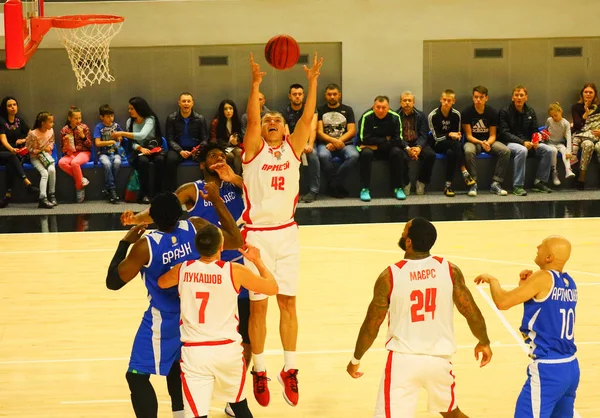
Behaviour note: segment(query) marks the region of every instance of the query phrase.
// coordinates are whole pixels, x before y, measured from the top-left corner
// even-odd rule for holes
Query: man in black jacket
[[[389,160],[390,176],[390,183],[397,199],[404,200],[406,196],[403,189],[408,181],[408,156],[407,151],[409,147],[402,139],[402,123],[398,114],[390,109],[388,96],[376,96],[372,109],[363,114],[359,122],[359,142],[357,147],[360,151],[359,161],[360,173],[360,199],[365,202],[371,200],[369,188],[370,182],[372,162],[374,158]]]
[[[414,107],[415,99],[414,95],[411,91],[406,91],[401,94],[400,107],[396,112],[400,115],[402,126],[402,137],[409,147],[407,151],[408,155],[411,160],[420,160],[420,165],[416,190],[417,195],[424,195],[425,185],[430,183],[433,168],[436,158],[436,154],[428,143],[428,124],[426,116]],[[409,178],[407,177],[407,184],[404,188],[404,192],[406,196],[410,195],[411,186]]]
[[[512,96],[512,103],[501,109],[499,113],[499,125],[500,139],[510,149],[513,160],[513,194],[519,196],[525,196],[527,193],[524,188],[526,168],[526,160],[528,156],[539,158],[539,163],[532,191],[550,194],[551,190],[546,184],[551,172],[551,166],[552,148],[545,144],[539,143],[536,139],[538,132],[538,124],[535,110],[526,104],[528,98],[527,89],[520,85],[513,89]]]
[[[168,116],[166,122],[166,137],[169,149],[166,160],[166,180],[167,190],[173,192],[178,188],[177,173],[178,165],[192,157],[192,151],[195,147],[203,145],[207,143],[209,138],[207,125],[204,116],[193,111],[194,100],[190,93],[184,92],[179,97],[178,104],[179,110]]]

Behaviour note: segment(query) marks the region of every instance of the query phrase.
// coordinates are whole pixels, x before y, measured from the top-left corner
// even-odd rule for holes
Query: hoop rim
[[[124,17],[113,15],[89,14],[87,15],[70,15],[50,17],[53,27],[61,29],[74,29],[89,25],[100,24],[114,24],[124,22]]]

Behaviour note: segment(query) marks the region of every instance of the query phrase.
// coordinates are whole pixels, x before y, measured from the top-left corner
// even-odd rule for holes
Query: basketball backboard
[[[31,56],[35,51],[45,33],[49,30],[50,26],[49,22],[40,21],[39,18],[44,16],[44,0],[7,0],[4,5],[4,23],[5,35],[6,67],[9,69],[18,69],[23,67]]]

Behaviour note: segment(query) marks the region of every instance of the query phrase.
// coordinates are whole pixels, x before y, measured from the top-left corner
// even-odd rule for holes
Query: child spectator
[[[42,111],[37,116],[33,128],[28,134],[26,140],[26,145],[29,151],[30,159],[32,164],[40,174],[41,178],[40,182],[39,203],[38,207],[50,209],[57,205],[55,194],[56,176],[55,161],[52,155],[55,140],[53,128],[54,122],[53,116],[50,112]]]
[[[98,158],[104,169],[105,177],[105,188],[108,194],[110,203],[117,203],[119,200],[116,190],[115,182],[121,165],[121,157],[119,154],[119,149],[121,137],[114,139],[111,136],[113,132],[121,131],[119,124],[114,122],[114,110],[107,104],[99,107],[99,113],[101,122],[96,125],[93,134],[95,144],[97,148]]]
[[[557,167],[557,153],[560,152],[562,157],[565,168],[565,178],[575,177],[574,173],[571,169],[571,162],[570,162],[572,146],[570,122],[563,118],[562,108],[558,102],[554,102],[549,106],[548,111],[549,117],[546,122],[545,126],[549,133],[548,144],[553,147],[552,160],[552,174],[553,184],[557,186],[561,184],[558,176]]]
[[[82,203],[85,198],[85,193],[84,189],[90,182],[82,175],[81,166],[89,161],[91,157],[92,144],[90,132],[88,126],[82,123],[81,111],[75,107],[71,107],[68,112],[67,121],[60,133],[61,137],[61,148],[63,156],[58,163],[59,167],[66,173],[74,179],[76,192],[76,203]]]

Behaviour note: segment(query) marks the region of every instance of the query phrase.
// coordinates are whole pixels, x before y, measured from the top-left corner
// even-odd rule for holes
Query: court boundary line
[[[6,365],[31,364],[73,363],[86,362],[93,362],[128,361],[130,357],[98,357],[96,358],[80,358],[58,359],[44,359],[22,360],[16,360],[0,361],[0,366]],[[296,355],[316,355],[339,354],[350,354],[354,352],[354,349],[339,349],[337,350],[317,350],[297,351]],[[492,342],[490,347],[505,348],[522,347],[525,343],[508,343]],[[283,350],[277,349],[275,350],[265,350],[264,354],[268,356],[278,356],[283,355]],[[600,341],[586,341],[576,343],[579,345],[600,345]],[[457,349],[474,349],[474,344],[463,344],[457,345]],[[379,348],[371,348],[368,352],[384,352],[388,350],[383,347]]]
[[[529,348],[508,321],[502,312],[497,308],[490,295],[489,296],[482,286],[477,286],[477,289],[486,302],[495,313],[500,321],[509,333],[519,344],[526,355],[528,354]],[[575,408],[574,411],[574,418],[582,418]]]

